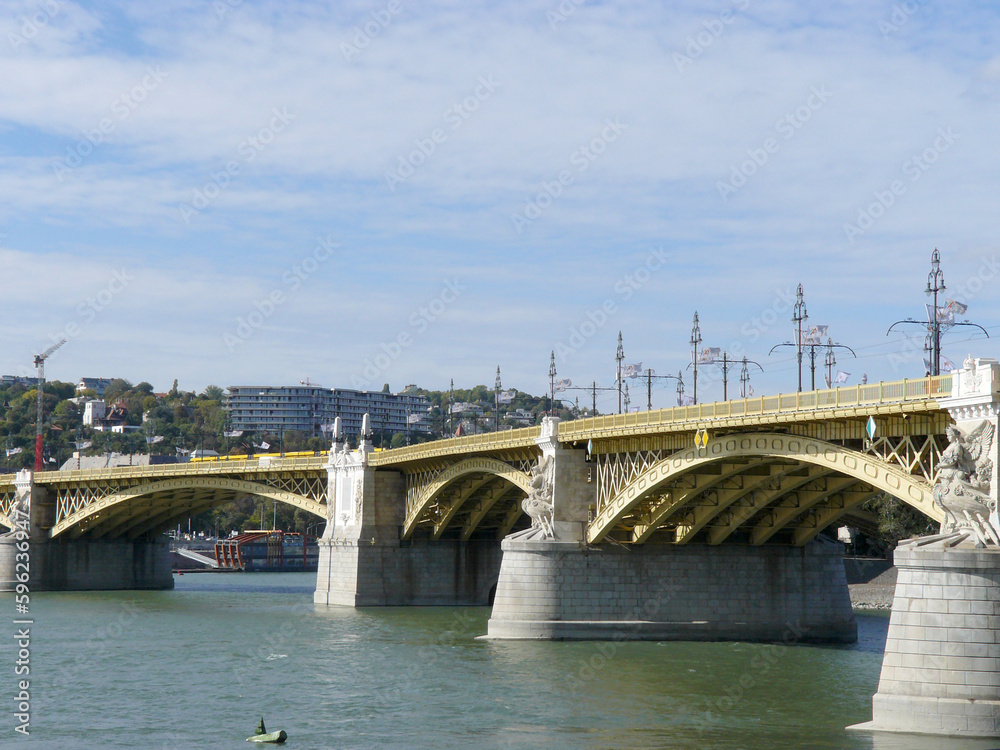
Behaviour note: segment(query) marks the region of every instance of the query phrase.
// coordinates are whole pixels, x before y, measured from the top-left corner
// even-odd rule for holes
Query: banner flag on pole
[[[697,364],[714,364],[721,356],[721,348],[717,347],[705,347],[698,353],[697,360]]]
[[[803,346],[816,345],[821,345],[825,342],[823,341],[828,335],[828,325],[815,325],[807,328],[802,331],[802,339],[801,343]],[[797,327],[793,332],[793,340],[797,340],[799,333]]]

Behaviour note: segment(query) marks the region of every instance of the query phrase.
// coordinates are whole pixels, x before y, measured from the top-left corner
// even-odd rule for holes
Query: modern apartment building
[[[93,378],[83,377],[77,385],[76,389],[79,394],[87,389],[94,390],[98,398],[102,398],[108,386],[113,382],[114,378]]]
[[[345,434],[360,434],[363,415],[369,413],[374,430],[391,433],[420,432],[431,432],[428,400],[422,396],[405,393],[389,393],[325,388],[320,386],[303,384],[296,386],[228,386],[225,401],[229,416],[231,430],[274,434],[292,430],[301,432],[313,437],[329,437],[334,419],[339,416]]]

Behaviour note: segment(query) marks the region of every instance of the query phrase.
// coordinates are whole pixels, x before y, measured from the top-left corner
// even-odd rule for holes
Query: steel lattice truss
[[[634,452],[599,454],[593,458],[596,466],[597,490],[597,507],[601,508],[630,482],[667,454],[665,450],[643,450]]]
[[[11,481],[0,483],[0,523],[8,528],[12,528],[11,516],[14,504],[16,500],[16,491],[12,476],[3,478]]]
[[[696,541],[719,544],[733,536],[757,545],[773,540],[802,545],[836,520],[847,517],[854,526],[873,527],[876,520],[857,506],[882,491],[898,495],[939,521],[940,510],[933,506],[930,493],[943,439],[937,435],[888,437],[861,446],[857,440],[827,442],[810,437],[760,432],[715,436],[707,448],[644,450],[603,453],[595,456],[596,502],[587,537],[593,543],[609,537],[625,544],[652,541],[681,544]]]
[[[448,530],[464,541],[478,530],[490,530],[502,537],[512,529],[522,515],[520,502],[525,496],[531,470],[538,459],[533,452],[525,450],[506,454],[503,459],[479,456],[449,462],[437,461],[406,473],[406,498],[404,539],[422,529],[434,539],[440,539]]]
[[[899,465],[909,473],[921,476],[930,484],[934,484],[938,478],[940,458],[943,451],[947,446],[947,438],[942,435],[908,435],[904,436],[883,436],[867,442],[864,452],[876,456],[885,462]]]
[[[257,467],[252,471],[217,471],[210,474],[183,475],[177,471],[80,480],[64,479],[53,473],[42,475],[42,481],[37,483],[49,493],[49,498],[56,505],[52,536],[67,532],[74,537],[86,534],[91,537],[137,536],[168,528],[178,520],[243,496],[260,496],[287,503],[325,518],[328,479],[325,469],[301,470]]]

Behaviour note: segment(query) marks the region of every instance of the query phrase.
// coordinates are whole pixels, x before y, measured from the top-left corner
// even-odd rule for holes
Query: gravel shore
[[[850,584],[849,588],[852,607],[856,609],[890,609],[892,604],[894,594],[897,572],[895,568],[890,568],[867,583]]]

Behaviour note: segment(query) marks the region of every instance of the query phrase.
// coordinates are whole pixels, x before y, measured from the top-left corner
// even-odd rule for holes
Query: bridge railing
[[[532,446],[540,434],[540,426],[523,428],[451,438],[393,449],[380,453],[374,453],[369,456],[369,464],[376,466],[383,464],[395,464],[413,460],[421,460],[441,455],[452,455],[456,453],[467,453]]]
[[[326,456],[285,458],[263,455],[256,458],[234,461],[165,464],[78,470],[43,472],[35,475],[35,481],[39,483],[120,478],[125,474],[131,477],[157,477],[228,474],[267,471],[317,470],[325,467],[327,460]]]
[[[825,390],[767,396],[616,415],[601,416],[561,423],[559,427],[560,440],[590,433],[631,428],[654,427],[676,424],[681,429],[689,429],[694,425],[714,420],[807,412],[850,407],[874,406],[910,402],[923,402],[951,394],[951,374],[911,380],[884,382]]]

